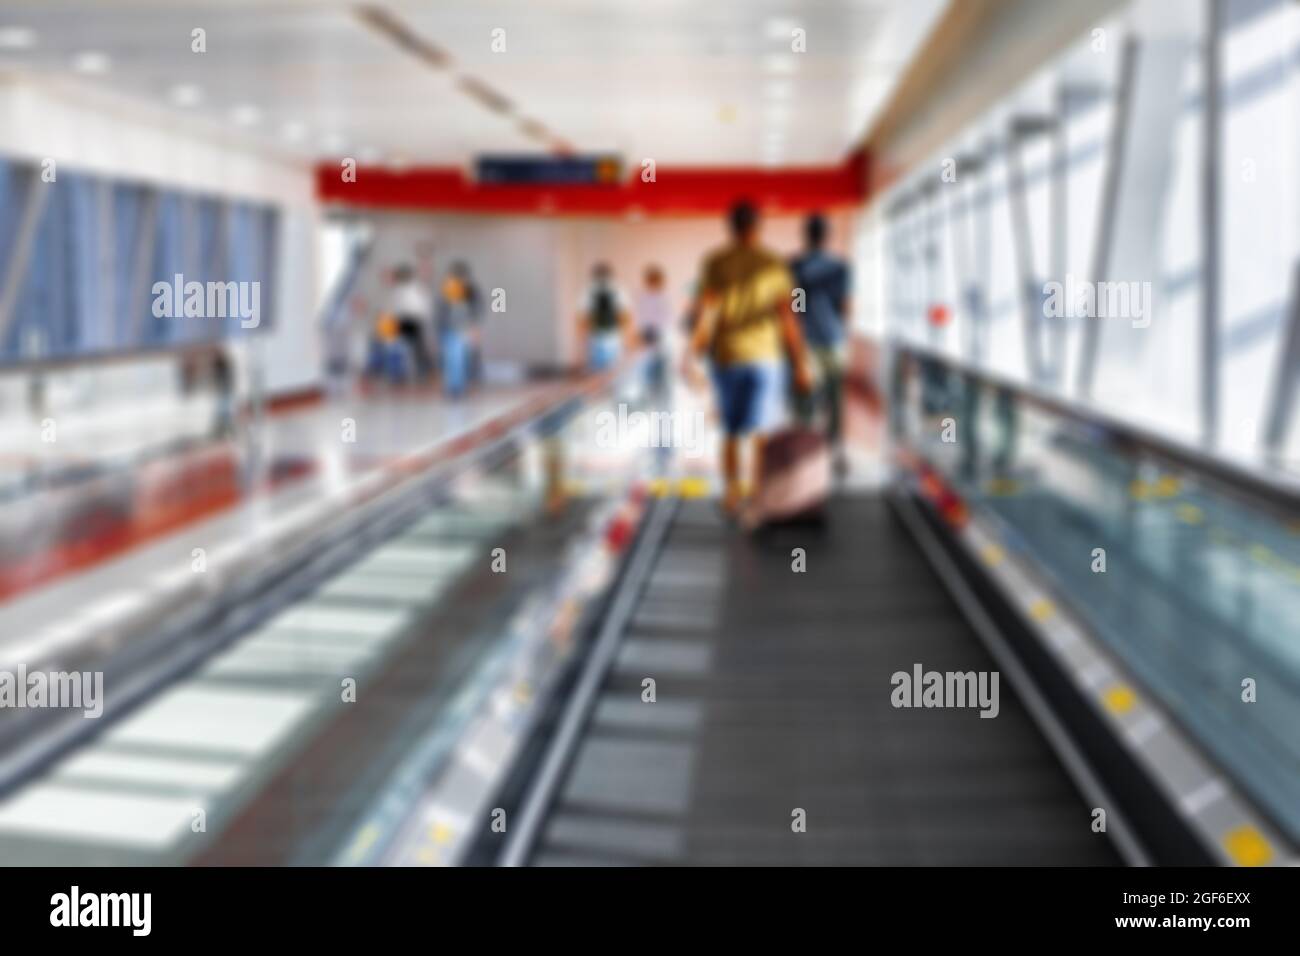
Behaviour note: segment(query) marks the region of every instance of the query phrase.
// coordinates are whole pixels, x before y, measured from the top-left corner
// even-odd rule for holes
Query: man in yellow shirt
[[[782,258],[758,244],[758,212],[752,204],[742,200],[732,208],[729,218],[732,242],[706,257],[692,313],[697,317],[684,372],[690,380],[699,380],[693,356],[709,354],[725,436],[722,452],[722,467],[726,483],[724,509],[733,515],[742,504],[742,487],[739,479],[741,443],[747,436],[754,438],[751,494],[757,491],[761,476],[763,438],[783,422],[788,391],[786,365],[787,356],[799,391],[807,391],[811,384],[799,325],[791,307],[793,280]]]

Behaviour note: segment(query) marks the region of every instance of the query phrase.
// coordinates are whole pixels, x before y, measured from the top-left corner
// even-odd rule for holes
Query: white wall
[[[436,280],[440,281],[454,259],[468,262],[485,301],[484,348],[487,355],[527,365],[553,365],[560,350],[553,318],[556,292],[557,229],[554,221],[543,218],[385,213],[366,216],[374,227],[374,240],[367,270],[359,279],[354,293],[364,299],[369,317],[389,307],[388,273],[398,264],[420,265],[416,250],[426,246],[432,247],[432,266]],[[504,289],[505,312],[490,312],[493,289]]]
[[[322,305],[316,275],[318,268],[316,234],[319,227],[319,209],[314,206],[282,206],[278,256],[279,269],[276,281],[276,323],[265,333],[266,387],[271,394],[306,391],[321,385],[323,365],[323,339],[319,331],[318,319]]]

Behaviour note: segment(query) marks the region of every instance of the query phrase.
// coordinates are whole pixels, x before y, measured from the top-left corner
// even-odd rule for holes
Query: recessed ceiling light
[[[800,27],[800,23],[792,18],[780,17],[772,17],[765,22],[765,33],[768,39],[773,40],[788,39],[792,37],[794,31]]]
[[[31,48],[36,42],[36,32],[29,27],[12,26],[14,27],[0,27],[0,49],[18,50]]]
[[[231,114],[232,119],[237,125],[246,126],[251,126],[260,122],[262,116],[261,112],[257,107],[250,104],[242,104],[234,108]]]
[[[190,84],[180,84],[172,88],[169,94],[169,98],[174,105],[185,107],[192,107],[198,105],[203,99],[202,90],[197,86]]]
[[[328,134],[324,139],[322,144],[325,152],[332,155],[337,155],[343,152],[346,144],[342,136],[336,133],[334,134]]]
[[[109,70],[111,63],[110,58],[104,53],[97,51],[84,51],[75,55],[72,62],[73,69],[77,72],[89,75],[97,75],[105,73]]]
[[[790,81],[784,80],[776,80],[770,82],[765,86],[764,91],[766,98],[770,101],[786,102],[791,98],[793,90],[793,85]]]
[[[292,142],[298,142],[303,140],[306,136],[307,132],[307,128],[305,124],[299,121],[289,121],[283,128],[283,135],[286,140]]]
[[[791,75],[798,71],[798,58],[793,54],[772,54],[764,57],[763,66],[765,72],[776,75]]]

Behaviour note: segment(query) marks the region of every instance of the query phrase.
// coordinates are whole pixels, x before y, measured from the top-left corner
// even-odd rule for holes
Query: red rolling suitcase
[[[821,517],[832,490],[832,462],[828,444],[821,434],[805,427],[795,427],[780,431],[770,436],[764,444],[761,468],[761,484],[752,503],[752,520],[757,523],[768,523]]]

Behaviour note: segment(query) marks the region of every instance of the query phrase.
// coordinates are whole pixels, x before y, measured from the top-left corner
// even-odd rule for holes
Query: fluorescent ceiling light
[[[0,49],[18,50],[31,48],[36,42],[36,32],[30,28],[18,26],[11,27],[0,27]]]
[[[776,75],[791,75],[798,71],[798,58],[793,54],[772,54],[764,57],[763,62],[763,68],[766,73]]]
[[[192,107],[197,105],[203,100],[203,94],[200,88],[192,84],[180,84],[172,88],[169,94],[169,98],[173,104],[183,107]]]
[[[73,69],[77,72],[89,75],[97,75],[106,73],[111,65],[110,58],[104,53],[97,51],[85,51],[75,55],[72,61]]]
[[[256,107],[250,104],[241,104],[234,109],[231,115],[234,122],[239,125],[244,126],[249,126],[257,124],[261,119],[261,111]]]
[[[800,23],[794,19],[786,17],[772,17],[765,22],[765,35],[770,40],[790,39],[794,31],[800,27]]]

